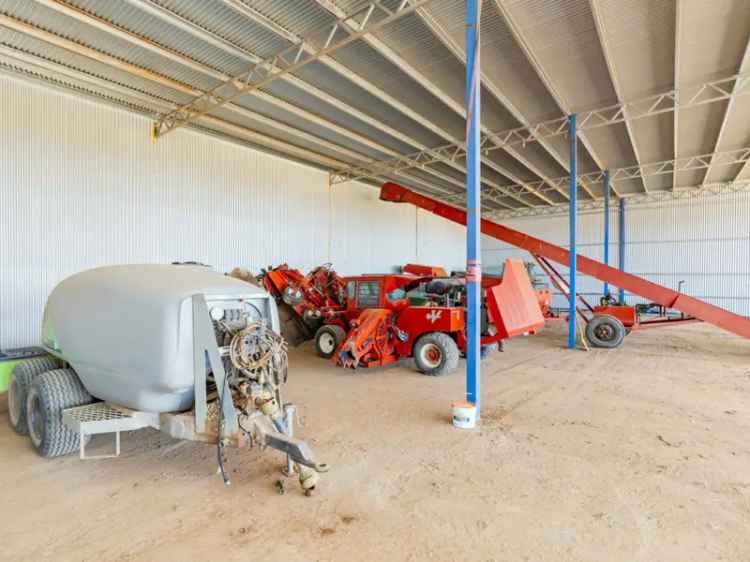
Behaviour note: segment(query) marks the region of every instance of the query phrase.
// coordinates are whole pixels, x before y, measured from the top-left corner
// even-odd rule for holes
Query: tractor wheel
[[[48,458],[68,454],[76,450],[79,445],[79,435],[65,426],[62,417],[62,410],[91,403],[93,399],[72,369],[59,369],[46,372],[36,378],[29,389],[26,405],[28,416],[29,437],[40,456]]]
[[[421,336],[417,341],[414,347],[414,359],[418,370],[427,375],[436,376],[447,374],[455,370],[458,364],[459,356],[459,351],[456,343],[449,335],[439,332],[433,332]]]
[[[626,330],[622,322],[614,316],[608,315],[595,315],[588,323],[585,330],[586,338],[592,346],[602,348],[617,348],[622,344],[626,334]]]
[[[321,358],[329,359],[333,356],[336,350],[344,340],[346,336],[344,329],[336,325],[324,325],[317,330],[315,337],[315,345],[317,353]]]
[[[26,407],[26,399],[29,388],[36,377],[42,373],[59,367],[59,363],[53,356],[42,356],[23,361],[14,367],[8,391],[8,410],[10,425],[18,434],[24,435],[28,434]]]

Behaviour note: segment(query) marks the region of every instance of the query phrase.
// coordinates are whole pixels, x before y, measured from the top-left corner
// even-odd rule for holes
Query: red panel
[[[498,331],[498,335],[504,338],[511,337],[541,329],[545,322],[537,295],[531,284],[523,261],[508,259],[505,263],[501,283],[486,289],[486,298],[491,322],[495,325]]]
[[[645,298],[652,302],[683,312],[746,338],[750,339],[750,319],[744,317],[636,276],[626,273],[597,261],[578,255],[577,260],[578,271],[626,290],[631,293]],[[569,265],[569,252],[565,249],[493,222],[483,219],[481,225],[482,233],[560,264]],[[462,210],[416,193],[400,185],[389,182],[381,187],[380,199],[387,201],[409,203],[459,224],[466,224],[466,213]]]
[[[448,277],[448,274],[443,267],[418,264],[410,264],[403,265],[402,272],[420,276],[444,277]]]
[[[619,319],[626,328],[632,328],[637,322],[637,316],[635,307],[627,306],[596,306],[594,309],[595,314],[613,316]]]

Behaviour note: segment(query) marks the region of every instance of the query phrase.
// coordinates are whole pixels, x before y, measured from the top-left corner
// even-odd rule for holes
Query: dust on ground
[[[510,340],[505,350],[483,363],[483,419],[478,430],[455,430],[450,424],[450,402],[464,396],[463,371],[439,379],[420,375],[407,363],[394,368],[352,373],[316,357],[310,344],[292,351],[287,397],[299,405],[301,423],[297,431],[311,443],[319,460],[332,465],[315,497],[304,497],[291,479],[283,496],[274,485],[285,460],[276,452],[228,451],[232,484],[226,488],[217,474],[214,447],[176,441],[149,429],[123,435],[123,453],[120,459],[80,461],[75,455],[47,461],[36,456],[28,442],[0,423],[0,476],[2,483],[3,560],[101,561],[248,560],[261,561],[559,561],[750,560],[750,342],[701,324],[632,334],[620,350],[568,351],[562,327],[550,327],[538,336]],[[89,452],[106,453],[112,445],[107,436],[96,436]]]

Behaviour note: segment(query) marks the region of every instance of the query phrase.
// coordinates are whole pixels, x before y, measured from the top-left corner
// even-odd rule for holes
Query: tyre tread
[[[423,374],[430,376],[440,376],[448,374],[455,370],[458,366],[460,354],[457,344],[448,334],[440,332],[430,332],[420,337],[417,341],[414,347],[414,358],[418,368]],[[420,363],[418,359],[418,350],[424,343],[431,341],[440,346],[444,353],[445,359],[441,365],[434,369],[425,369]]]
[[[60,361],[51,355],[46,355],[28,359],[22,361],[13,368],[11,375],[16,381],[22,392],[19,398],[21,401],[21,411],[17,423],[14,425],[9,413],[8,417],[9,423],[16,433],[23,435],[28,435],[28,429],[25,402],[30,387],[36,377],[43,373],[60,367]]]
[[[64,424],[62,418],[62,410],[91,403],[93,399],[72,369],[56,369],[42,374],[33,382],[33,388],[39,393],[39,397],[45,410],[45,419],[44,432],[41,443],[37,448],[40,455],[49,458],[68,454],[78,449],[79,443],[79,436]]]

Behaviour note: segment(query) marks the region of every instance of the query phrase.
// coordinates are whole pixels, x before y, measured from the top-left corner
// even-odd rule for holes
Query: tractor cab
[[[344,278],[347,296],[346,301],[346,317],[351,320],[358,317],[363,310],[376,308],[394,311],[401,311],[409,306],[408,293],[423,283],[431,280],[431,277],[417,276],[409,274],[371,274],[367,275]]]

